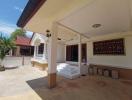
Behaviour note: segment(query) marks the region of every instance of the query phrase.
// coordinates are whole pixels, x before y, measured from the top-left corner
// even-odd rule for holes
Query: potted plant
[[[5,57],[10,50],[15,48],[15,44],[13,43],[12,39],[5,37],[1,36],[3,35],[1,33],[0,40],[0,71],[4,71],[5,69],[3,65],[2,64],[3,61]]]

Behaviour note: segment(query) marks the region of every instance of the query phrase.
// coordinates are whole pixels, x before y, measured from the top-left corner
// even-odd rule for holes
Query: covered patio
[[[53,88],[56,86],[57,78],[57,54],[57,50],[61,50],[61,55],[58,57],[63,57],[65,63],[74,64],[78,66],[81,75],[83,66],[95,65],[99,68],[102,68],[98,66],[105,66],[104,70],[108,70],[107,72],[109,75],[109,68],[115,68],[119,74],[119,78],[122,78],[130,80],[132,79],[132,73],[131,75],[132,70],[131,61],[132,54],[131,52],[132,48],[131,44],[132,40],[132,33],[131,18],[132,20],[131,1],[129,0],[112,0],[108,1],[104,0],[60,0],[55,1],[51,0],[45,1],[47,0],[29,0],[29,1],[22,14],[17,24],[18,26],[37,33],[41,33],[45,34],[48,38],[48,82],[49,88]],[[63,49],[57,49],[58,48],[57,44],[59,43],[62,44]],[[82,44],[85,44],[85,46],[82,50]],[[59,80],[58,84],[61,83]]]

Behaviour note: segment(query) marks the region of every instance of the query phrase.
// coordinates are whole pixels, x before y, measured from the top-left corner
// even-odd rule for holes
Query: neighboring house
[[[44,34],[34,33],[33,37],[32,38],[30,43],[34,48],[34,55],[32,59],[31,60],[32,64],[35,65],[36,64],[41,66],[39,67],[45,67],[43,66],[48,64],[48,46],[49,42],[48,41],[48,36],[47,38]],[[65,48],[63,46],[63,45],[59,43],[58,44],[57,46],[58,46],[57,61],[58,62],[64,62],[65,61],[64,58],[60,57],[65,53],[60,51],[60,50]]]
[[[12,54],[11,52],[12,56],[33,56],[34,49],[33,46],[30,45],[30,43],[31,39],[27,37],[19,36],[18,35],[15,41],[16,46],[16,50],[15,48],[12,52],[11,50]]]

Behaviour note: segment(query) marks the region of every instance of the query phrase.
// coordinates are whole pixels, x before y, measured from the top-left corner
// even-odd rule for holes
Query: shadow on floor
[[[42,100],[61,100],[59,96],[58,97],[58,93],[61,93],[62,87],[60,87],[60,83],[62,86],[63,83],[67,83],[64,81],[68,80],[64,78],[59,76],[58,78],[57,76],[57,82],[58,84],[55,88],[51,89],[48,88],[48,77],[44,77],[32,80],[27,81],[27,84],[39,95]],[[63,93],[65,90],[66,89],[63,89]]]
[[[81,97],[82,96],[83,96],[82,92],[81,94],[80,92],[81,88],[80,87],[80,83],[79,83],[83,78],[82,79],[80,78],[74,80],[70,80],[60,76],[58,76],[57,79],[57,86],[55,88],[51,89],[48,88],[48,78],[46,77],[44,77],[28,81],[27,82],[30,87],[37,93],[42,100],[81,100]],[[82,99],[82,100],[86,100],[87,99]],[[86,95],[85,93],[84,96],[85,95]]]
[[[43,87],[44,89],[44,87],[47,88],[48,88],[47,79],[47,77],[44,77],[40,78],[32,80],[27,81],[28,85],[33,89],[39,89]]]
[[[46,91],[50,90],[48,89],[48,85],[47,81],[48,83],[47,79],[48,81],[47,77],[43,77],[41,78],[40,78],[32,80],[27,81],[27,84],[39,95],[42,100],[46,100],[45,99],[47,100],[44,94],[46,94]]]
[[[57,78],[58,81],[56,82],[58,83],[56,87],[52,89],[49,89],[47,84],[48,80],[47,77],[44,77],[28,81],[27,82],[30,87],[37,93],[42,100],[132,100],[131,97],[132,99],[131,92],[132,94],[132,89],[131,85],[128,85],[128,82],[125,82],[125,84],[122,84],[120,81],[107,78],[103,77],[91,76],[86,76],[74,80],[70,80],[60,77]],[[111,92],[108,91],[110,90]]]

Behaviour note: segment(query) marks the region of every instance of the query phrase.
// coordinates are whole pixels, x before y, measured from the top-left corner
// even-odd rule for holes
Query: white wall
[[[87,59],[88,64],[93,64],[108,65],[116,67],[131,68],[132,70],[132,32],[126,32],[122,33],[115,33],[104,35],[93,37],[89,39],[84,39],[84,38],[82,39],[83,43],[87,43]],[[113,39],[117,39],[119,38],[124,38],[125,40],[125,49],[126,55],[113,56],[111,55],[112,56],[108,55],[103,55],[99,56],[99,55],[97,56],[93,55],[93,42],[98,41]],[[67,45],[78,44],[77,40],[78,42],[77,38],[75,43],[75,40],[71,41],[70,40],[67,44],[66,42]],[[73,64],[77,64],[77,61],[76,63],[74,62],[67,62]]]
[[[23,57],[14,57],[10,56],[12,57],[9,56],[5,57],[5,58],[2,63],[4,66],[11,66],[9,65],[13,66],[11,65],[16,66],[22,66]],[[24,65],[31,65],[31,57],[24,57]]]
[[[96,64],[105,65],[109,65],[119,67],[131,68],[132,70],[132,32],[127,32],[125,33],[118,33],[106,35],[96,37],[92,38],[91,38],[89,42],[87,42],[88,59],[88,63]],[[93,54],[93,42],[98,41],[106,40],[111,39],[115,39],[118,38],[124,38],[125,40],[125,45],[126,55],[122,56],[109,56],[109,55],[95,56]]]
[[[57,62],[65,62],[65,45],[60,43],[58,43],[57,46]]]

